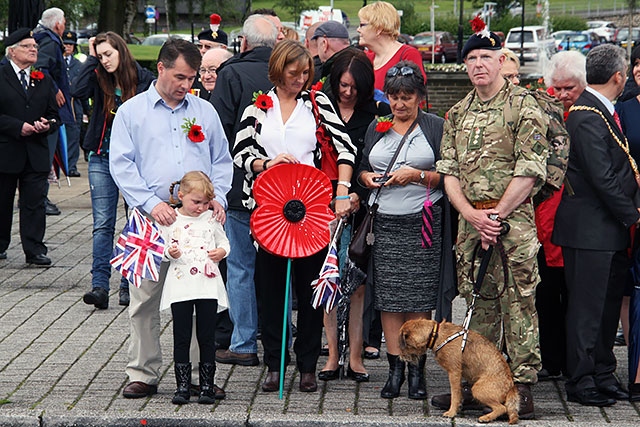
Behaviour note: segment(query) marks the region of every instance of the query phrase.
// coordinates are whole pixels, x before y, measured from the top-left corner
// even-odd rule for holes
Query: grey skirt
[[[440,277],[442,208],[438,205],[433,205],[433,231],[432,246],[428,248],[421,248],[421,213],[405,215],[388,215],[377,213],[374,222],[375,242],[372,251],[373,255],[375,304],[377,310],[388,312],[426,312],[436,309],[437,296]]]

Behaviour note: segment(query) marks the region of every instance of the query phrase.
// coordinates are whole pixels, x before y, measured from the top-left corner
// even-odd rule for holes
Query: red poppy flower
[[[375,129],[376,132],[385,133],[393,127],[393,123],[389,118],[381,117],[383,118],[379,118],[377,123]]]
[[[472,30],[475,34],[483,30],[486,26],[485,22],[482,19],[479,15],[473,18],[473,19],[469,21],[471,25]]]
[[[328,223],[336,217],[329,207],[332,197],[332,187],[329,178],[317,168],[302,164],[281,164],[269,168],[258,176],[253,187],[253,196],[258,206],[251,216],[250,224],[252,235],[263,249],[275,255],[290,258],[301,258],[317,253],[330,243],[330,234]]]
[[[324,82],[322,79],[311,86],[311,89],[315,91],[321,91],[323,87]]]
[[[42,80],[44,77],[44,73],[40,71],[36,70],[32,70],[30,74],[30,79],[33,80]]]
[[[266,111],[271,108],[273,107],[273,101],[271,97],[270,96],[259,91],[260,92],[254,93],[254,105],[258,108],[264,111]]]
[[[202,127],[194,124],[191,127],[188,134],[188,138],[192,141],[196,143],[200,143],[201,142],[205,139],[204,135],[202,131]]]

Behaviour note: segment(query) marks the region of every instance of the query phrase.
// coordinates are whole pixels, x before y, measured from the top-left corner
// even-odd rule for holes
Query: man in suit
[[[567,178],[570,185],[566,185],[557,213],[552,239],[553,243],[562,246],[568,294],[567,323],[567,368],[569,378],[565,384],[568,401],[590,406],[609,406],[629,396],[615,377],[616,361],[613,349],[621,303],[628,268],[629,226],[640,221],[640,197],[637,166],[629,154],[627,142],[622,132],[612,102],[622,93],[628,69],[624,49],[608,44],[595,47],[586,57],[586,76],[588,85],[571,108],[566,124],[571,138],[571,144]]]
[[[64,48],[61,38],[65,30],[66,20],[63,10],[53,7],[43,11],[39,24],[33,31],[34,37],[39,47],[38,58],[35,66],[46,74],[52,77],[55,87],[57,104],[59,108],[59,114],[62,124],[74,125],[75,123],[70,104],[71,99],[69,83],[66,68],[66,64],[63,57]],[[56,131],[50,133],[48,140],[50,151],[50,161],[52,163],[60,132]],[[45,202],[47,215],[57,215],[61,213],[57,206],[47,198]]]
[[[5,39],[7,59],[0,67],[0,259],[6,259],[10,241],[15,193],[18,187],[20,195],[20,236],[27,263],[42,266],[51,265],[51,260],[46,256],[47,248],[43,242],[46,224],[45,213],[45,204],[48,174],[51,166],[47,141],[47,135],[54,126],[52,120],[59,121],[52,79],[38,71],[32,71],[31,67],[36,63],[38,52],[37,45],[30,29],[23,28],[17,30]]]

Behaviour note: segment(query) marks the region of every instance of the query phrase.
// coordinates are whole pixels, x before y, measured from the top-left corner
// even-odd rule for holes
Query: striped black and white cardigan
[[[257,176],[252,167],[255,161],[263,161],[268,159],[266,152],[260,141],[262,124],[266,117],[266,112],[251,103],[245,110],[243,114],[232,152],[235,165],[245,171],[243,190],[243,205],[250,210],[254,209],[256,205],[252,195],[253,182]],[[352,143],[344,125],[327,96],[321,92],[315,92],[315,97],[321,122],[330,136],[338,154],[338,165],[347,164],[353,167],[357,148]],[[305,107],[312,109],[312,105],[310,97],[310,92],[305,90],[300,93]],[[321,153],[319,144],[317,144],[314,153],[314,163],[316,167],[320,168]],[[272,88],[267,94],[272,97],[276,96]]]

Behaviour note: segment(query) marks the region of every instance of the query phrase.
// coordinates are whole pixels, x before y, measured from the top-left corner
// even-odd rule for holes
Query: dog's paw
[[[448,410],[442,414],[444,417],[453,418],[456,416],[457,412],[452,410]]]

